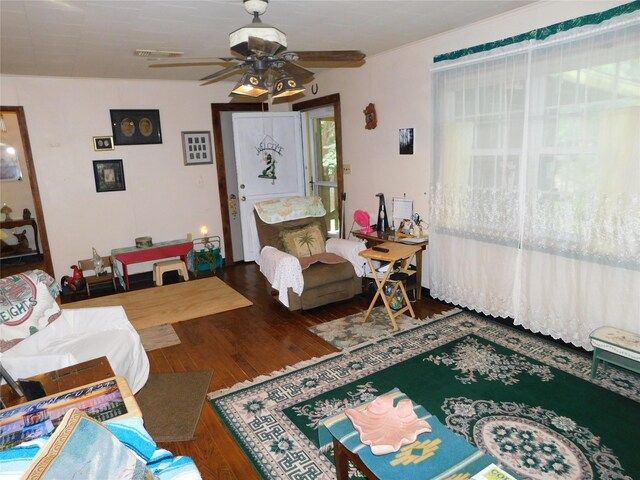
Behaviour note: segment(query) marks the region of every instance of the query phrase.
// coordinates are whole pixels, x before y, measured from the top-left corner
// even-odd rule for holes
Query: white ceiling
[[[135,49],[176,50],[184,52],[184,57],[209,59],[230,55],[228,34],[232,31],[250,22],[251,18],[245,11],[240,0],[0,0],[0,74],[82,77],[196,80],[217,70],[218,66],[163,68],[148,68],[150,60],[132,55]],[[288,50],[328,50],[351,49],[360,50],[370,56],[530,4],[532,0],[272,0],[261,20],[287,33]]]

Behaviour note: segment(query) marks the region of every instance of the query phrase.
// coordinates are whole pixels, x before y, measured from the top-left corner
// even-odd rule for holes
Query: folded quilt
[[[320,197],[315,196],[313,197],[288,197],[263,201],[255,203],[255,209],[261,220],[267,224],[271,224],[308,217],[321,217],[327,214],[323,206]]]

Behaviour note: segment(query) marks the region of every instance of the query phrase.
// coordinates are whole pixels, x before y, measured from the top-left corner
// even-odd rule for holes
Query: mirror
[[[0,262],[0,273],[2,277],[35,269],[41,269],[55,277],[53,270],[46,229],[24,111],[23,107],[15,106],[0,106]]]

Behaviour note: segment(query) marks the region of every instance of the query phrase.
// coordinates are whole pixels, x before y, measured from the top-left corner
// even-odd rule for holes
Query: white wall
[[[374,220],[378,210],[378,199],[373,195],[383,191],[389,210],[392,197],[406,195],[414,200],[414,211],[428,220],[430,211],[429,188],[431,180],[432,138],[430,69],[433,65],[433,56],[505,38],[570,19],[615,7],[628,2],[624,1],[564,1],[554,0],[540,2],[505,15],[426,39],[384,54],[367,58],[364,66],[357,69],[335,69],[322,72],[316,76],[319,96],[336,92],[340,94],[341,104],[344,164],[351,164],[351,175],[345,175],[345,189],[347,197],[345,218],[350,228],[355,209],[366,209]],[[414,155],[399,155],[399,128],[413,127],[415,136]],[[378,116],[378,128],[366,131],[363,111],[369,103],[374,103]],[[428,285],[426,267],[423,273],[423,285]],[[429,265],[426,256],[422,265]]]
[[[224,83],[202,87],[196,82],[140,81],[3,76],[0,88],[0,102],[4,105],[22,105],[25,111],[56,277],[70,274],[69,266],[84,258],[90,258],[94,246],[101,255],[108,255],[113,248],[133,246],[135,237],[149,235],[155,242],[183,238],[190,232],[197,238],[201,226],[206,224],[211,234],[222,234],[216,165],[183,166],[181,131],[212,131],[210,103],[228,101],[229,85]],[[111,135],[109,109],[159,109],[163,143],[159,145],[116,146],[115,151],[93,151],[92,136]],[[123,159],[126,191],[97,193],[94,180],[92,160]],[[131,273],[150,269],[145,264],[131,267]]]

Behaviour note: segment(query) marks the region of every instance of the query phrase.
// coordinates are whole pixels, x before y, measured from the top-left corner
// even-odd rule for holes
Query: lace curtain
[[[433,70],[435,135],[430,246],[430,282],[432,296],[494,316],[510,317],[527,328],[590,349],[589,332],[605,323],[640,333],[640,11],[635,10],[593,25],[582,26],[537,40],[527,40],[436,64]]]

